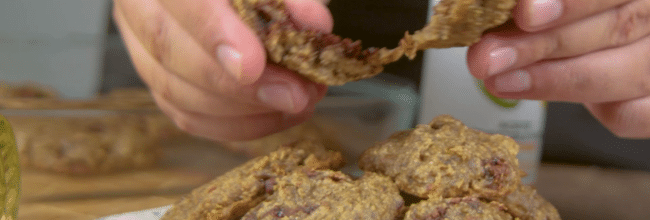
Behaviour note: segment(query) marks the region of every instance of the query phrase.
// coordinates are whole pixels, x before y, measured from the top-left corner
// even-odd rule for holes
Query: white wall
[[[67,98],[89,98],[98,90],[102,60],[102,48],[107,24],[108,12],[108,0],[1,0],[0,5],[0,80],[15,82],[31,80],[53,86],[57,89]]]

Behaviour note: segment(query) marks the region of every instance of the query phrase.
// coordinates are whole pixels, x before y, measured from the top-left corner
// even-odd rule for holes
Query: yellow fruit
[[[2,204],[2,211],[0,219],[5,220],[12,220],[17,219],[20,190],[20,173],[19,160],[14,135],[11,127],[8,121],[0,114],[0,204]]]

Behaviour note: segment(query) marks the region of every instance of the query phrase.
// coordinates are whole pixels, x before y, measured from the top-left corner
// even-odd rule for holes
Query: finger
[[[189,1],[167,0],[159,0],[164,7],[197,42],[202,45],[203,49],[216,60],[236,75],[240,82],[244,84],[250,84],[256,81],[260,76],[266,60],[263,46],[253,31],[249,28],[246,25],[232,9],[228,1],[224,0],[199,0]],[[320,13],[318,14],[313,14],[308,17],[297,17],[296,20],[304,20],[307,25],[322,24],[332,19],[324,19],[327,14]],[[326,11],[323,5],[319,3],[311,1],[305,1],[304,3],[288,4],[291,5],[304,5],[310,2],[317,7],[320,5],[321,9],[312,11],[319,12]],[[230,48],[227,52],[223,49],[226,45]],[[232,54],[238,54],[237,58],[233,58]],[[314,7],[301,7],[301,9],[310,8]],[[298,13],[294,9],[293,13]]]
[[[157,1],[149,0],[130,0],[126,1],[115,1],[115,10],[119,10],[122,15],[124,25],[128,25],[131,33],[139,42],[149,54],[169,72],[174,74],[181,78],[202,88],[213,91],[219,92],[218,88],[224,84],[237,84],[237,79],[233,76],[229,76],[227,71],[213,60],[211,56],[206,53],[199,44],[192,40],[191,36],[180,27],[170,15],[159,5]]]
[[[179,128],[193,135],[219,141],[238,141],[255,139],[290,128],[303,122],[313,115],[313,108],[296,115],[289,115],[279,112],[275,112],[263,114],[237,116],[231,117],[219,117],[189,112],[177,108],[166,100],[154,95],[154,96],[162,111],[171,117]]]
[[[264,106],[242,103],[235,104],[232,100],[217,97],[201,89],[197,88],[172,74],[170,74],[155,61],[151,57],[138,42],[130,28],[121,28],[121,32],[127,46],[131,48],[130,53],[136,68],[146,84],[151,88],[152,92],[160,94],[167,100],[186,110],[208,114],[212,114],[221,116],[226,115],[239,115],[254,114],[272,112],[273,110]],[[116,13],[115,19],[119,26],[123,27],[124,23],[124,18],[118,9]]]
[[[639,99],[624,101],[607,103],[593,104],[585,104],[586,107],[592,114],[596,118],[613,133],[618,136],[624,138],[650,138],[650,97],[644,97]]]
[[[647,60],[647,56],[650,52],[650,36],[627,46],[605,50],[578,57],[545,61],[517,70],[489,78],[485,82],[486,88],[492,93],[503,98],[565,101],[585,103],[598,103],[632,99],[650,95],[650,64]]]
[[[144,82],[154,91],[162,94],[163,98],[175,104],[184,109],[201,113],[226,115],[231,114],[242,114],[259,113],[259,111],[268,111],[263,106],[291,113],[295,113],[304,110],[312,99],[319,99],[318,94],[323,88],[281,68],[271,65],[265,70],[265,75],[257,82],[251,85],[242,85],[234,83],[219,85],[220,94],[215,94],[196,87],[168,72],[153,59],[136,39],[131,29],[127,27],[121,12],[116,9],[115,14],[116,20],[126,43],[137,70]],[[227,105],[235,101],[242,104],[236,105]],[[217,98],[223,93],[223,98]]]
[[[319,4],[315,3],[314,0],[284,0],[288,11],[291,15],[293,21],[297,23],[299,27],[321,31],[328,33],[332,31],[333,27],[333,20],[332,16],[327,8],[321,4],[326,4],[330,1],[324,0],[316,0]]]
[[[520,0],[515,7],[512,15],[518,26],[524,30],[532,32],[559,26],[579,20],[584,18],[610,9],[632,1],[634,0]],[[640,2],[645,0],[636,0]]]
[[[330,2],[330,0],[316,0],[318,1],[325,5],[328,5]]]
[[[487,35],[478,43],[472,46],[468,52],[468,64],[472,74],[481,79],[512,69],[522,67],[546,59],[552,59],[572,57],[600,50],[626,45],[650,34],[650,1],[636,1],[625,5],[565,26],[533,34],[515,30],[500,33],[494,32]]]

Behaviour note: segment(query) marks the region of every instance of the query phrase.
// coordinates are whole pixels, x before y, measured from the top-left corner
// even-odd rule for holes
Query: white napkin
[[[100,218],[96,220],[159,220],[171,206],[172,205],[167,205],[169,206],[165,206],[146,210],[132,212],[119,214]]]

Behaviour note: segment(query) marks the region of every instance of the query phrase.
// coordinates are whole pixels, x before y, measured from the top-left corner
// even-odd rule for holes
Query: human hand
[[[627,138],[650,138],[650,0],[520,0],[513,12],[513,21],[487,34],[476,44],[469,48],[467,59],[470,72],[478,79],[484,79],[487,89],[495,95],[504,98],[562,101],[583,103],[595,117],[616,135]]]
[[[113,15],[138,73],[148,87],[162,111],[172,118],[178,127],[191,134],[221,141],[229,141],[253,139],[283,130],[307,120],[313,113],[316,104],[325,94],[327,87],[304,79],[286,69],[266,63],[265,49],[252,30],[241,21],[227,0],[114,0]],[[330,32],[332,28],[332,19],[327,8],[316,0],[286,0],[287,8],[299,26]]]

